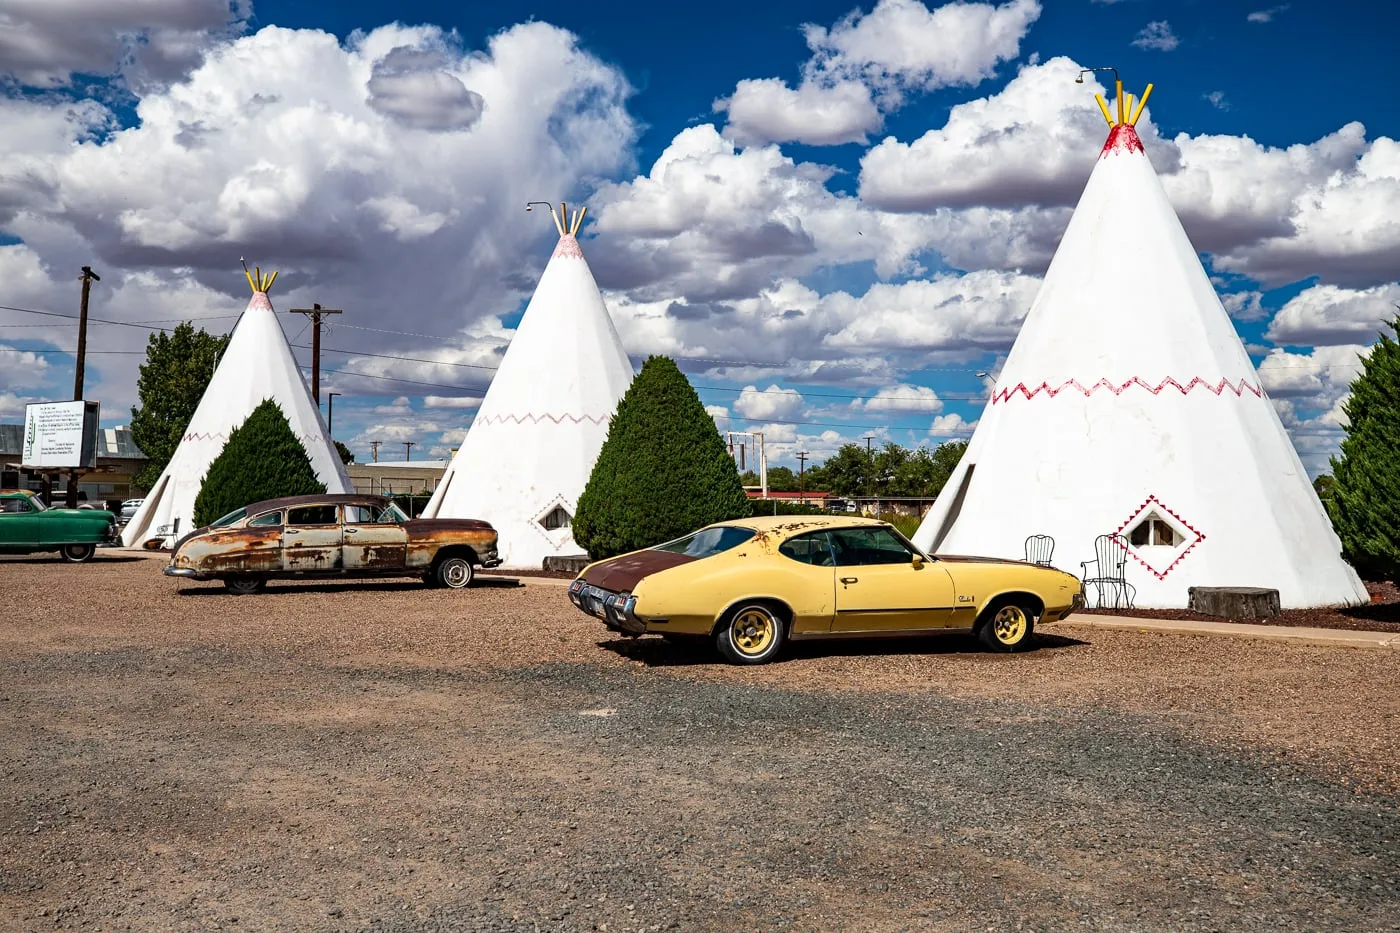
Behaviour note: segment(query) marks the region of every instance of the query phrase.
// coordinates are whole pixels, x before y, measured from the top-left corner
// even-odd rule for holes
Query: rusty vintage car
[[[174,547],[165,575],[203,580],[221,580],[232,594],[251,594],[263,588],[268,579],[295,577],[419,576],[430,585],[460,589],[472,584],[477,566],[489,568],[499,565],[497,532],[488,522],[470,519],[410,519],[389,498],[372,495],[327,494],[273,499],[250,504],[182,537]]]

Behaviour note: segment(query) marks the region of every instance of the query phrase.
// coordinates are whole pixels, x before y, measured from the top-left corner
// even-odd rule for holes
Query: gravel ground
[[[1051,930],[1400,930],[1398,662],[1393,653],[1054,628],[1036,652],[1014,656],[982,655],[967,638],[796,646],[783,664],[741,670],[652,639],[620,641],[571,608],[558,584],[490,585],[463,594],[429,590],[414,582],[282,586],[251,598],[161,578],[157,561],[106,557],[82,568],[36,560],[0,561],[0,590],[9,595],[0,642],[0,929],[594,930],[672,929]]]

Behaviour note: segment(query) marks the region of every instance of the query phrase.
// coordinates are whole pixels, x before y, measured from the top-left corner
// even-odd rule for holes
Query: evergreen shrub
[[[226,514],[254,502],[278,497],[325,493],[326,487],[319,480],[303,445],[293,432],[280,407],[269,398],[255,408],[242,425],[232,431],[222,451],[209,467],[195,501],[195,527],[206,526]]]
[[[1349,425],[1338,456],[1332,459],[1331,495],[1325,502],[1343,547],[1343,555],[1365,580],[1373,581],[1389,580],[1400,583],[1400,343],[1383,333],[1363,363],[1362,372],[1351,385],[1351,397],[1343,406]],[[1400,330],[1400,315],[1390,325],[1393,330]]]
[[[657,355],[647,359],[620,403],[573,519],[573,538],[594,560],[651,546],[682,536],[708,524],[750,515],[750,506],[739,479],[738,471],[713,421],[689,382],[672,360]]]

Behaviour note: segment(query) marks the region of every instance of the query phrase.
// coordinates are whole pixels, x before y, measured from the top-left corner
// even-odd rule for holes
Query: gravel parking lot
[[[781,664],[741,670],[653,639],[621,641],[569,606],[562,587],[546,580],[444,593],[411,581],[276,586],[251,598],[161,577],[158,560],[107,553],[86,567],[13,557],[0,562],[0,929],[599,930],[683,929],[1036,930],[1400,930],[1400,654],[1052,627],[1034,653],[983,655],[969,638],[794,646]]]

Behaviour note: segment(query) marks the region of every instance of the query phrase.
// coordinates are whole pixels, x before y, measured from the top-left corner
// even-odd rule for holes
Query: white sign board
[[[22,467],[28,469],[82,468],[95,466],[96,450],[96,433],[99,422],[97,402],[73,401],[72,402],[38,403],[26,405],[22,458]]]

